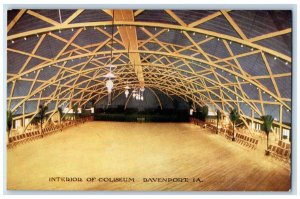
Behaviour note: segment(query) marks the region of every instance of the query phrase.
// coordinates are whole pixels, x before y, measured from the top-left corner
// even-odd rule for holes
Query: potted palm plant
[[[78,106],[76,103],[74,106],[73,104],[72,110],[73,108],[74,119],[76,120],[78,117]]]
[[[61,132],[62,130],[62,126],[61,123],[62,125],[61,121],[62,123],[63,111],[61,107],[58,107],[58,110],[57,110],[59,114],[59,122]]]
[[[240,117],[240,115],[236,109],[232,109],[230,113],[230,119],[232,123],[233,127],[233,134],[232,141],[235,141],[235,125],[238,120]]]
[[[208,115],[208,106],[204,106],[202,109],[202,118],[204,122],[205,122]]]
[[[12,113],[9,109],[7,112],[7,128],[8,138],[9,138],[10,134],[12,126],[12,120],[13,116],[12,118]],[[8,139],[8,143],[9,141],[9,139]]]
[[[218,129],[219,125],[219,121],[221,120],[221,114],[220,110],[217,110],[217,127],[216,134],[218,134],[218,133],[219,127]]]
[[[267,146],[266,155],[269,155],[268,146],[269,148],[269,133],[270,133],[272,129],[273,121],[274,120],[272,116],[270,115],[263,115],[265,116],[261,116],[261,120],[263,121],[262,128],[262,130],[266,133],[267,137]]]
[[[38,114],[40,121],[41,136],[43,137],[43,121],[46,117],[46,113],[48,109],[48,106],[46,105],[41,105],[43,104],[39,105],[39,110]]]
[[[59,119],[60,123],[61,124],[63,113],[63,111],[61,107],[58,107],[57,112],[58,110],[59,115]]]

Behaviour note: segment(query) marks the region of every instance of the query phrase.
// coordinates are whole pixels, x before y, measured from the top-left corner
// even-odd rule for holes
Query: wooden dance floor
[[[7,151],[7,189],[12,190],[135,190],[192,191],[239,191],[250,190],[260,191],[264,190],[273,191],[288,191],[290,187],[290,170],[270,158],[265,157],[262,150],[252,151],[238,144],[227,140],[222,136],[209,133],[205,130],[188,123],[132,123],[110,122],[89,122],[65,130],[56,134],[18,146]]]

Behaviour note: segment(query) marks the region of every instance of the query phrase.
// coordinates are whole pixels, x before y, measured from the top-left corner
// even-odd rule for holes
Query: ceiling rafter
[[[189,24],[188,23],[188,27],[194,27],[206,22],[211,20],[223,14],[219,11],[216,12],[205,17],[193,22]]]
[[[284,103],[281,99],[270,91],[265,88],[261,85],[254,81],[234,71],[231,71],[231,70],[220,66],[210,62],[210,63],[203,60],[197,58],[191,57],[184,55],[176,55],[164,52],[150,51],[142,51],[140,50],[136,52],[142,53],[155,54],[164,55],[172,57],[176,57],[186,59],[200,62],[222,69],[227,72],[246,80],[247,81],[250,83],[254,84],[254,85],[268,93],[273,97],[281,102],[285,107],[289,108],[289,106]],[[59,61],[65,61],[69,60],[73,58],[77,58],[85,56],[92,56],[96,54],[96,53],[91,53],[89,54],[81,55],[65,58]],[[42,68],[51,64],[54,64],[58,61],[54,61],[54,62],[42,65],[38,67],[38,69]],[[118,53],[126,53],[126,51],[122,50],[119,50],[114,52]],[[18,74],[14,79],[16,79],[23,75],[24,74]],[[107,54],[109,52],[98,52],[97,54],[103,54],[103,53]],[[13,79],[9,79],[8,82],[13,80]],[[31,72],[34,70],[30,69],[29,71]]]
[[[188,25],[180,18],[171,10],[165,10],[170,16],[182,26],[184,26],[184,27]]]
[[[142,9],[138,9],[140,10],[136,10],[134,13],[134,15],[135,17],[142,13],[144,10]]]
[[[277,51],[271,49],[251,42],[247,40],[240,39],[235,37],[211,31],[198,28],[184,27],[177,25],[153,22],[128,21],[117,21],[114,25],[131,26],[140,26],[157,27],[161,28],[179,30],[183,30],[189,32],[193,32],[211,36],[219,38],[224,39],[238,43],[257,49],[261,50],[265,52],[287,61],[291,63],[291,57],[283,54]],[[57,30],[85,27],[108,26],[113,23],[109,21],[105,21],[101,22],[90,22],[58,25],[46,28],[42,28],[15,34],[7,36],[7,40],[12,40],[17,38],[24,37],[32,35],[40,34],[44,32],[49,32]]]
[[[134,51],[138,50],[138,44],[136,27],[121,26],[119,29],[120,35],[124,46],[125,46],[127,50]],[[131,63],[133,63],[134,68],[139,81],[140,81],[141,86],[142,88],[145,84],[143,75],[143,71],[140,65],[141,63],[140,54],[137,52],[133,53],[130,53],[129,56]],[[114,22],[121,21],[134,21],[134,14],[132,10],[114,10],[115,15],[114,18]]]
[[[115,21],[119,31],[114,34],[120,34],[122,41],[121,29],[128,33],[129,29],[139,27],[149,38],[142,40],[137,40],[138,48],[132,49],[132,53],[143,54],[143,63],[138,64],[145,74],[145,86],[151,86],[162,91],[181,96],[185,100],[199,101],[201,105],[208,103],[215,104],[220,101],[220,110],[228,110],[232,107],[231,102],[239,108],[246,126],[248,125],[246,119],[251,118],[241,111],[240,103],[244,102],[247,105],[259,115],[265,114],[265,105],[279,105],[281,110],[279,123],[280,127],[289,127],[282,123],[282,107],[290,108],[288,103],[291,99],[282,97],[275,78],[291,77],[291,72],[278,73],[274,75],[264,53],[270,54],[285,61],[291,62],[290,57],[269,48],[253,43],[258,41],[288,34],[293,30],[289,28],[272,32],[248,39],[244,33],[227,12],[227,10],[221,10],[191,23],[187,25],[173,10],[165,10],[179,25],[166,24],[154,22],[128,21]],[[34,48],[30,53],[10,48],[8,51],[28,56],[26,60],[17,74],[8,73],[8,83],[12,83],[12,88],[7,99],[9,108],[12,100],[17,99],[22,99],[14,108],[23,107],[23,119],[25,115],[25,102],[37,100],[39,105],[41,100],[46,103],[55,102],[56,109],[61,102],[65,102],[70,105],[74,102],[81,106],[85,104],[91,99],[96,97],[98,101],[106,95],[103,80],[100,80],[107,69],[105,69],[109,52],[101,49],[106,46],[113,49],[114,59],[119,61],[114,72],[117,76],[115,88],[118,96],[122,93],[126,79],[130,79],[136,86],[138,82],[128,61],[130,57],[127,52],[126,44],[116,38],[115,42],[126,47],[121,50],[112,47],[108,42],[92,43],[85,46],[81,46],[74,43],[76,32],[71,39],[67,40],[49,31],[78,28],[77,32],[84,27],[91,27],[107,36],[109,42],[111,35],[101,26],[111,26],[112,21],[100,22],[89,22],[69,24],[81,14],[83,10],[77,10],[62,24],[29,9],[27,13],[53,26],[7,36],[9,40],[32,35],[41,35]],[[258,53],[262,55],[268,75],[262,75],[252,76],[244,71],[239,63],[238,58],[254,55]],[[225,17],[242,39],[195,27],[222,15]],[[52,60],[35,54],[46,35],[50,36],[65,43],[63,47]],[[158,37],[169,29],[180,30],[193,45],[182,46],[160,41]],[[217,38],[221,39],[229,53],[229,57],[221,58],[204,51],[202,45]],[[30,89],[30,97],[13,95],[15,85],[18,80],[32,82]],[[40,71],[47,66],[59,68],[56,77],[45,81],[38,79]],[[231,49],[229,41],[249,46],[252,51],[235,55]],[[245,84],[249,84],[257,87],[259,99],[251,99],[241,86]],[[49,85],[55,86],[55,92],[48,97],[42,97],[42,91]],[[271,79],[275,89],[275,93],[258,81],[260,79]],[[87,61],[67,67],[63,66],[72,59],[87,58]],[[25,70],[32,57],[44,61],[30,69]],[[26,11],[24,9],[23,14],[19,13],[8,26],[8,32]],[[206,39],[196,42],[190,33],[206,35]],[[159,48],[156,52],[145,46],[149,43],[159,44]],[[216,72],[217,68],[234,77],[235,81],[230,81],[222,73]],[[152,33],[147,29],[149,27],[164,28],[158,32]],[[262,93],[270,95],[273,99],[269,101],[264,101]],[[36,90],[32,92],[33,87],[36,82],[42,83]],[[27,79],[27,74],[38,71],[35,76]],[[136,16],[144,11],[138,10],[131,14]],[[195,53],[190,56],[184,55],[185,51]],[[202,54],[206,60],[194,57]],[[112,16],[111,10],[104,10],[108,15]],[[87,69],[87,62],[95,67]],[[66,51],[67,47],[73,45],[73,49]],[[84,81],[79,81],[80,76],[86,78]],[[96,50],[90,51],[90,47],[96,47]],[[167,90],[163,85],[171,85]],[[149,62],[148,58],[155,60],[155,62]],[[75,77],[64,82],[63,79]],[[195,72],[194,67],[201,69]],[[161,83],[154,87],[155,82]],[[32,97],[40,94],[40,97]],[[81,89],[79,85],[84,85]],[[219,94],[215,92],[219,89]],[[217,97],[213,99],[213,95]]]
[[[226,10],[221,10],[221,11],[224,16],[234,29],[239,35],[243,40],[248,40],[248,39],[241,29],[240,28],[236,23],[227,12]]]
[[[52,25],[57,26],[55,25],[60,25],[60,23],[53,20],[38,13],[31,10],[28,10],[26,13],[35,17]]]
[[[79,15],[85,10],[83,9],[79,9],[77,10],[69,17],[62,23],[64,24],[69,24],[71,22]]]
[[[283,30],[272,32],[273,33],[269,33],[262,35],[249,39],[249,41],[253,42],[257,42],[258,41],[267,39],[275,37],[282,35],[284,35],[290,33],[291,33],[292,29],[290,28],[288,28]]]
[[[26,11],[25,9],[21,9],[11,22],[8,24],[7,28],[7,32],[9,32],[14,26]]]

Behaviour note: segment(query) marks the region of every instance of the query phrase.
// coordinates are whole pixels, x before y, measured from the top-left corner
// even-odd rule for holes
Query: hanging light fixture
[[[144,87],[140,87],[142,88],[134,89],[132,93],[133,97],[133,99],[137,100],[138,101],[143,101],[144,100],[144,96],[143,93],[145,90],[145,88]]]
[[[129,92],[130,87],[127,85],[125,87],[125,94],[126,98],[128,98]],[[130,64],[130,57],[129,59],[130,56],[130,51],[129,53],[130,47],[130,42],[129,40],[128,47],[128,56],[129,60],[128,63],[128,67]],[[125,83],[128,84],[128,82]]]
[[[132,93],[134,94],[132,94],[133,98],[135,98],[137,94],[136,95],[136,90],[134,89]]]
[[[111,50],[110,65],[106,66],[109,67],[109,73],[107,73],[104,77],[109,79],[106,82],[106,86],[108,93],[108,105],[111,105],[111,94],[113,87],[113,80],[112,82],[111,78],[115,78],[115,76],[112,72],[111,69],[116,66],[113,66],[112,64],[112,60],[113,54],[112,49],[113,51],[113,43],[114,35],[113,37],[114,29],[114,9],[113,11],[112,28],[111,35],[112,39],[111,40]]]
[[[140,95],[140,100],[143,101],[144,100],[144,96],[143,96],[145,89],[146,88],[142,87],[140,89],[141,97]]]
[[[115,78],[115,75],[111,72],[111,68],[110,66],[110,71],[105,75],[102,77],[111,78]]]
[[[106,85],[109,95],[112,91],[113,85],[113,81],[110,79],[106,81]]]
[[[125,94],[126,98],[128,98],[129,92],[130,87],[128,86],[125,87],[126,91],[125,89]]]
[[[128,90],[125,90],[125,94],[126,98],[128,98],[129,92]]]

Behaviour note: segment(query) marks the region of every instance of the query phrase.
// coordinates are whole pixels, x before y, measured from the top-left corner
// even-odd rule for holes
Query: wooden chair
[[[245,135],[242,135],[241,138],[240,142],[242,145],[245,139]]]
[[[273,145],[269,145],[270,150],[269,150],[271,158],[272,157],[275,155],[277,147]]]
[[[290,151],[288,149],[284,149],[283,154],[282,153],[283,158],[285,161],[289,161],[290,155]]]
[[[254,137],[253,140],[251,149],[257,148],[254,146],[256,145],[255,141],[256,143],[256,139]]]
[[[10,136],[9,141],[9,143],[12,143],[14,141],[12,136],[11,138]]]
[[[256,149],[258,144],[258,139],[255,139],[253,147],[253,149]]]
[[[252,148],[254,140],[254,138],[250,138],[248,143],[248,147]]]
[[[282,140],[279,140],[278,142],[278,146],[283,148],[282,145],[283,141],[282,143]]]
[[[14,137],[11,137],[14,143],[16,140],[16,136],[12,136]]]
[[[281,161],[282,159],[283,149],[281,147],[277,147],[276,152],[276,158]]]
[[[290,150],[291,146],[289,143],[286,143],[285,148]]]
[[[246,145],[248,141],[248,136],[245,136],[243,141],[242,145]]]
[[[245,135],[240,135],[240,137],[238,143],[241,144],[245,141],[244,140]]]
[[[33,132],[29,132],[28,135],[29,133],[28,140],[28,141],[32,141],[33,139],[33,134],[34,136]]]
[[[21,136],[22,135],[17,135],[17,141],[20,141],[22,139]]]

